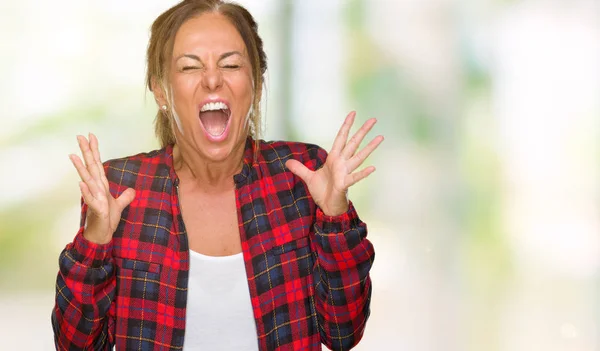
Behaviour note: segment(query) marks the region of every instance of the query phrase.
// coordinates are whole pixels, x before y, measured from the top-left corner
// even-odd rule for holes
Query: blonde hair
[[[250,135],[256,140],[260,139],[261,122],[260,103],[265,72],[267,68],[266,55],[263,49],[263,43],[257,31],[258,26],[251,14],[243,7],[237,4],[218,0],[184,0],[160,15],[152,24],[149,43],[147,50],[147,66],[146,83],[150,91],[153,91],[153,87],[162,89],[170,106],[173,106],[171,91],[168,82],[168,76],[174,43],[175,35],[186,20],[207,12],[213,12],[218,13],[228,18],[235,27],[244,41],[252,68],[252,75],[254,98],[251,107],[249,123]],[[159,108],[155,122],[155,132],[162,148],[175,143],[175,136],[171,120],[171,112]]]

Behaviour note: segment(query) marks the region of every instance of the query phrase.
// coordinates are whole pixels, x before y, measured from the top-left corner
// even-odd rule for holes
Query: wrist
[[[347,212],[349,208],[349,202],[347,199],[345,202],[339,203],[332,205],[321,207],[320,207],[323,214],[327,216],[334,217],[339,216]]]
[[[112,240],[112,232],[108,223],[108,219],[98,217],[89,211],[88,211],[85,224],[83,234],[82,232],[83,238],[92,243],[100,245],[104,245],[108,243]]]
[[[110,243],[112,239],[112,235],[111,235],[107,233],[102,234],[103,230],[98,230],[94,228],[88,227],[86,227],[83,232],[82,235],[84,239],[92,243],[99,245],[104,245]]]
[[[91,243],[99,245],[105,245],[111,242],[112,238],[110,237],[99,238],[95,236],[91,235],[87,235],[84,231],[83,236],[83,238]]]

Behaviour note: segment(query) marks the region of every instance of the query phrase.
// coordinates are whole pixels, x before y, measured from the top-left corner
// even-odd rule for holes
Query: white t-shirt
[[[230,256],[216,257],[203,255],[194,251],[190,250],[190,263],[186,317],[186,327],[183,351],[204,350],[225,350],[258,351],[258,342],[256,328],[242,253]]]

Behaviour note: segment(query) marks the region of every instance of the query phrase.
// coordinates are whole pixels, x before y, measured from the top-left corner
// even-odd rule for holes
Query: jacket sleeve
[[[332,350],[349,350],[361,340],[370,311],[370,300],[372,288],[369,273],[374,260],[374,249],[372,244],[367,238],[367,227],[359,218],[354,207],[351,202],[348,211],[340,216],[327,216],[317,206],[314,227],[314,235],[311,239],[312,249],[316,257],[314,271],[315,293],[315,302],[322,343]],[[325,150],[320,149],[318,153],[316,168],[320,167],[326,158]]]
[[[56,293],[55,304],[51,318],[54,334],[55,346],[57,350],[111,350],[114,343],[114,320],[111,309],[115,298],[116,283],[115,264],[112,255],[112,242],[104,245],[95,244],[86,240],[83,236],[83,232],[87,206],[83,203],[81,227],[73,242],[67,245],[59,257],[59,270],[56,283]]]
[[[316,213],[315,234],[312,244],[316,257],[314,274],[315,278],[315,302],[321,337],[321,341],[332,350],[348,350],[357,344],[362,337],[370,311],[371,283],[369,274],[374,258],[374,249],[370,241],[366,239],[367,231],[366,225],[359,219],[354,208],[351,203],[349,210],[342,215],[333,217],[327,216],[318,208]]]

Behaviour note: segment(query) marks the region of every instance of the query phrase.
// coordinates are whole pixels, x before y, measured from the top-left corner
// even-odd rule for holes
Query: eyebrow
[[[227,52],[221,55],[219,59],[220,60],[224,59],[230,56],[236,55],[243,56],[239,51],[229,51],[231,52]]]
[[[231,56],[235,55],[244,56],[238,51],[229,51],[231,52],[227,52],[220,55],[219,60],[219,61]],[[184,57],[192,59],[197,61],[202,62],[202,61],[197,55],[191,54],[182,54],[184,55],[180,55],[177,59],[178,60]]]

